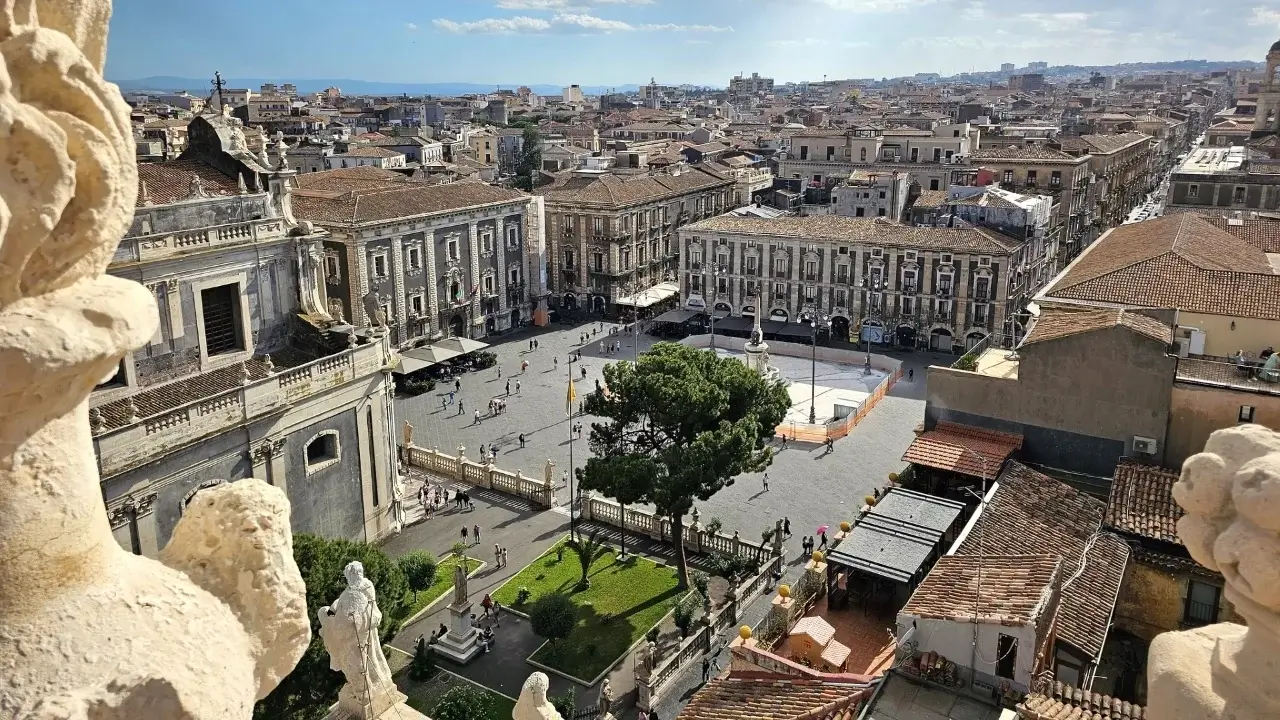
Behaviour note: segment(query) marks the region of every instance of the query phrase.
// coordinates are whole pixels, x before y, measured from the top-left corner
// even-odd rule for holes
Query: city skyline
[[[342,12],[328,0],[304,4],[290,0],[264,6],[243,0],[173,9],[157,0],[138,0],[116,8],[111,27],[117,41],[108,57],[107,76],[120,81],[158,75],[202,77],[219,68],[225,76],[298,78],[341,77],[389,82],[447,82],[492,84],[609,85],[642,84],[652,77],[665,84],[723,85],[732,74],[758,72],[782,82],[831,78],[877,77],[996,70],[1003,62],[1091,65],[1182,60],[1191,57],[1230,61],[1258,58],[1280,34],[1280,0],[1223,0],[1247,22],[1206,24],[1207,8],[1181,0],[1166,3],[1070,0],[1045,13],[1008,0],[800,0],[781,9],[757,0],[702,0],[691,4],[666,0],[479,0],[427,3],[392,0],[375,14]],[[359,48],[359,54],[301,52],[297,41],[307,37],[327,38]],[[464,62],[437,62],[444,57],[463,58]]]

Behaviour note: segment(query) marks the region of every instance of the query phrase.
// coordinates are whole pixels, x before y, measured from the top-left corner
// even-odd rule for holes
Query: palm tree
[[[591,566],[598,560],[604,557],[611,552],[611,548],[605,543],[598,541],[599,529],[592,531],[589,537],[585,539],[579,538],[570,538],[564,543],[576,556],[580,563],[582,574],[581,578],[577,585],[578,589],[584,589],[590,586],[589,573]]]

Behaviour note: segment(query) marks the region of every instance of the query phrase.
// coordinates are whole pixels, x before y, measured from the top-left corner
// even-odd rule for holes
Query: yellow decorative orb
[[[789,598],[791,591],[789,585],[785,584],[781,584],[778,589],[778,595],[783,598]]]
[[[752,630],[750,626],[746,625],[742,625],[739,629],[739,635],[742,640],[749,640],[752,636]]]
[[[814,551],[812,555],[812,560],[816,563],[820,563],[824,562],[824,554],[820,551]]]
[[[850,523],[846,521],[839,523],[840,531],[847,533],[850,531],[851,527]]]
[[[888,479],[892,482],[898,482],[899,478],[899,474],[895,472],[888,473]]]

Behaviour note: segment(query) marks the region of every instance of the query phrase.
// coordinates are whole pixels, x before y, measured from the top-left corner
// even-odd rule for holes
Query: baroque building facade
[[[321,247],[326,233],[292,217],[288,158],[249,153],[238,121],[224,115],[205,115],[190,123],[190,147],[178,160],[141,166],[137,207],[132,226],[115,251],[108,273],[140,283],[155,293],[161,324],[146,346],[126,356],[113,376],[99,384],[90,399],[91,421],[104,498],[116,539],[135,554],[153,554],[163,547],[197,490],[255,476],[281,488],[290,500],[295,531],[373,541],[398,527],[389,376],[384,371],[391,350],[382,337],[360,344],[324,311]]]
[[[681,290],[687,308],[706,308],[720,316],[752,317],[763,312],[762,320],[797,322],[815,313],[829,318],[832,335],[951,352],[971,348],[992,334],[1003,335],[1008,302],[1007,274],[1023,248],[1019,241],[988,228],[943,228],[903,226],[880,219],[827,216],[767,218],[722,216],[689,225],[680,231],[682,249]]]
[[[360,334],[375,335],[385,326],[394,345],[403,347],[446,336],[479,338],[507,331],[533,321],[541,293],[542,261],[541,200],[516,191],[473,182],[430,185],[376,167],[313,173],[301,178],[294,198],[298,214],[330,232],[324,243],[325,273],[330,314],[356,325]]]

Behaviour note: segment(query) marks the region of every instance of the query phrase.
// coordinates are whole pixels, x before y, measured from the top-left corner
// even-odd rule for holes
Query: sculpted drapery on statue
[[[304,312],[319,319],[329,321],[333,320],[330,314],[324,263],[325,259],[321,240],[312,240],[298,239],[300,301]]]
[[[459,606],[467,603],[469,598],[468,579],[468,574],[463,562],[455,563],[454,570],[454,604]]]
[[[331,669],[342,672],[347,682],[340,694],[340,704],[354,708],[381,707],[398,702],[402,697],[394,687],[392,675],[382,650],[379,631],[382,615],[376,603],[376,593],[373,583],[365,577],[362,563],[353,560],[343,571],[348,585],[333,605],[321,608],[318,614],[320,633],[331,660]]]
[[[292,556],[289,503],[281,490],[253,479],[205,489],[193,498],[158,562],[124,552],[111,534],[90,437],[88,397],[95,385],[115,371],[125,353],[147,344],[159,322],[153,295],[136,283],[104,274],[131,220],[139,186],[129,112],[117,89],[102,78],[111,5],[105,0],[0,0],[0,404],[0,632],[0,717],[186,720],[248,720],[255,700],[268,694],[297,662],[310,640],[304,586]]]

